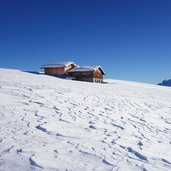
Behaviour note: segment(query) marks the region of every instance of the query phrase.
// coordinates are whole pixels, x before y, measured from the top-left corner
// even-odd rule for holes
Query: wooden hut
[[[68,76],[68,71],[77,66],[76,65],[74,62],[54,62],[56,63],[52,63],[44,65],[41,67],[44,69],[44,73],[48,75],[56,76],[60,77],[64,77]]]
[[[68,72],[69,76],[74,77],[75,80],[85,81],[92,82],[97,82],[102,83],[103,81],[103,76],[105,73],[101,66],[83,66],[81,67],[76,67],[72,69]]]

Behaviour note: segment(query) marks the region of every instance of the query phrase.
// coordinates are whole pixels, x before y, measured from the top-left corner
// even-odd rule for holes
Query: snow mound
[[[65,80],[53,77],[22,72],[17,70],[0,69],[0,170],[7,171],[30,170],[65,171],[109,171],[147,170],[154,171],[158,170],[167,171],[171,170],[171,89],[168,87],[116,80],[108,80],[109,84],[102,84]]]

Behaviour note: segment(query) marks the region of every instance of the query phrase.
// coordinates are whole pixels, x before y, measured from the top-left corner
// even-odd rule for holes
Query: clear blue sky
[[[42,64],[55,61],[74,61],[81,65],[101,65],[107,73],[107,77],[118,79],[137,81],[151,83],[157,83],[166,78],[171,78],[171,0],[19,0],[0,0],[0,67],[5,68],[15,68],[23,70],[39,70]]]

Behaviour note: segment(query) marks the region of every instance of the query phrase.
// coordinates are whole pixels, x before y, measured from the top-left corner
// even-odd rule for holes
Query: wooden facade
[[[44,73],[47,75],[57,76],[60,77],[64,77],[68,75],[68,71],[75,67],[76,65],[75,63],[71,62],[65,62],[61,63],[57,63],[44,65],[42,68],[44,69]]]
[[[44,68],[44,73],[47,75],[63,75],[65,73],[64,68],[65,67],[61,68]]]
[[[49,64],[43,66],[44,72],[46,75],[50,75],[59,77],[64,78],[69,76],[73,78],[75,80],[85,81],[92,82],[103,82],[103,76],[105,73],[101,67],[99,66],[88,66],[76,67],[76,64],[72,62],[59,62],[55,63]]]
[[[105,74],[103,70],[102,71],[101,67],[96,68],[94,67],[95,68],[90,70],[88,67],[86,72],[86,67],[85,70],[79,71],[79,68],[75,70],[74,69],[69,71],[69,76],[73,77],[76,79],[74,80],[84,81],[93,82],[97,82],[102,83],[103,81],[103,75]]]

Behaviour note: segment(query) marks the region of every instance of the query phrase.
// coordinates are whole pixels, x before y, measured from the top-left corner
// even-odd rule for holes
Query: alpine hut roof
[[[101,70],[102,74],[106,74],[105,73],[101,66],[78,66],[74,68],[69,71],[70,72],[82,72],[93,71],[97,71],[99,68]]]
[[[76,66],[77,65],[73,62],[53,62],[55,63],[51,63],[43,65],[42,68],[58,68],[67,67],[68,65],[72,65]]]

